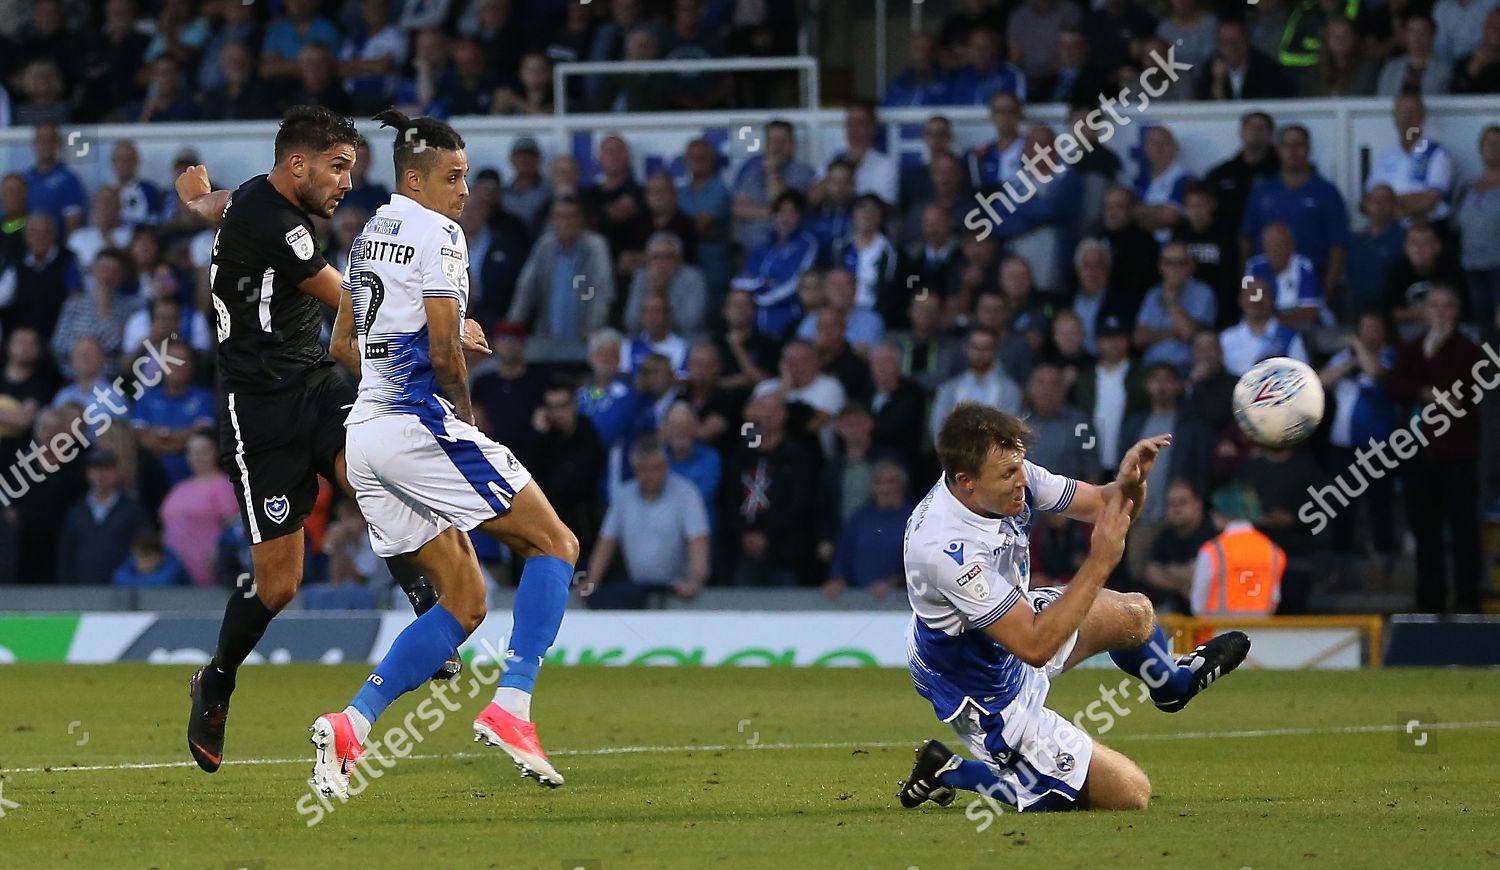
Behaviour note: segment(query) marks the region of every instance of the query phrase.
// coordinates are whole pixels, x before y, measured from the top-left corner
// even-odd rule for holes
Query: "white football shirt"
[[[362,362],[358,397],[346,423],[353,424],[374,417],[392,414],[412,414],[439,420],[449,413],[431,367],[425,298],[451,298],[458,301],[461,321],[469,301],[469,277],[466,239],[459,224],[399,193],[374,213],[351,246],[344,287],[353,295],[355,326]]]
[[[1026,478],[1025,505],[1017,516],[994,518],[979,515],[960,503],[940,478],[908,519],[904,543],[904,559],[909,600],[914,614],[909,641],[909,663],[916,687],[944,715],[958,710],[965,697],[983,697],[997,709],[1006,705],[1020,688],[1026,665],[982,631],[1024,599],[1030,583],[1029,530],[1036,512],[1057,512],[1068,508],[1078,483],[1024,460]]]

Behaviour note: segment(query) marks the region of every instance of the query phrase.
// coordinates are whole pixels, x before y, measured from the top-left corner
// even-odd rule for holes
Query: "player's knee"
[[[1126,795],[1122,809],[1130,811],[1137,811],[1144,810],[1148,807],[1152,792],[1151,785],[1144,772],[1137,770],[1131,778],[1130,787]]]
[[[1153,606],[1150,600],[1146,595],[1137,592],[1126,594],[1124,605],[1132,640],[1138,645],[1144,643],[1150,638],[1156,619]]]
[[[538,542],[538,549],[542,555],[552,556],[568,563],[576,565],[579,555],[579,543],[575,534],[563,523],[559,521],[543,535],[542,540]]]
[[[263,605],[272,612],[279,612],[287,607],[295,596],[300,578],[288,578],[272,581],[264,581],[257,576],[256,583],[256,592]]]
[[[255,573],[255,592],[265,607],[274,612],[279,612],[287,607],[295,597],[302,578],[301,565],[281,569]]]
[[[461,601],[456,603],[453,615],[467,633],[472,634],[483,622],[487,615],[487,607],[482,594],[475,601]]]

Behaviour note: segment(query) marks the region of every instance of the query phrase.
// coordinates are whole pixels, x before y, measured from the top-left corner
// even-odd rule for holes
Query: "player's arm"
[[[361,364],[357,341],[351,293],[341,288],[328,350],[331,356],[348,370],[358,375],[361,370]]]
[[[1061,596],[1050,605],[1039,612],[1024,604],[1024,596],[1016,600],[1023,606],[1012,605],[1000,618],[983,629],[987,635],[1029,665],[1040,668],[1053,658],[1072,634],[1079,628],[1097,596],[1123,554],[1125,539],[1134,511],[1132,501],[1116,492],[1106,500],[1092,534],[1090,553]]]
[[[424,296],[423,301],[428,321],[430,362],[436,379],[459,419],[472,425],[474,421],[468,385],[467,366],[462,345],[462,321],[458,299],[445,296]]]
[[[1115,482],[1102,486],[1078,481],[1075,493],[1062,513],[1069,518],[1090,523],[1097,522],[1109,500],[1116,495],[1123,495],[1133,503],[1132,521],[1138,514],[1147,498],[1146,481],[1162,449],[1171,445],[1172,435],[1159,435],[1143,439],[1134,444],[1123,458]]]
[[[206,167],[202,165],[189,166],[176,180],[175,186],[180,199],[188,210],[210,224],[216,226],[220,224],[232,192],[226,189],[214,190],[209,180]]]
[[[297,284],[300,289],[329,307],[338,310],[341,306],[341,299],[349,296],[343,289],[344,277],[340,271],[326,264],[318,271]]]

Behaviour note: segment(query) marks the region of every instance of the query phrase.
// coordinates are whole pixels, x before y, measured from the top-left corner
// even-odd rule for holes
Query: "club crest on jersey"
[[[315,245],[310,233],[306,226],[301,224],[285,234],[285,239],[295,255],[302,260],[310,260],[315,251]]]
[[[1055,763],[1056,767],[1060,772],[1067,773],[1074,769],[1076,762],[1073,754],[1062,752],[1056,756]]]
[[[264,499],[263,505],[266,516],[273,522],[279,524],[285,521],[289,513],[289,499],[284,495]]]
[[[962,566],[964,559],[964,544],[958,540],[950,543],[944,548],[944,553],[950,557],[957,564]]]

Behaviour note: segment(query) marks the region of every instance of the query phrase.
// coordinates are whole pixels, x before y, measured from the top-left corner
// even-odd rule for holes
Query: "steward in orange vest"
[[[1285,552],[1248,521],[1236,520],[1230,522],[1219,535],[1202,545],[1197,554],[1191,593],[1192,613],[1201,617],[1232,616],[1271,616],[1279,603],[1281,585],[1286,563]]]

